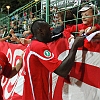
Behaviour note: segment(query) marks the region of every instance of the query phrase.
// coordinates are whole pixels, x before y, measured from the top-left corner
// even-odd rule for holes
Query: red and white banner
[[[77,52],[75,60],[75,63],[71,71],[67,80],[61,77],[59,77],[55,74],[53,72],[52,77],[52,96],[53,100],[92,100],[100,100],[100,77],[99,79],[100,71],[100,42],[99,40],[97,41],[91,41],[91,46],[93,47],[87,48],[79,48],[79,50]],[[10,79],[3,77],[1,83],[3,88],[4,96],[3,94],[4,100],[22,100],[23,93],[23,89],[24,77],[23,69],[21,69],[19,73],[17,75]],[[9,58],[9,62],[13,65],[11,66],[15,66],[22,52],[22,51],[27,47],[21,44],[14,44],[6,42],[0,42],[0,51],[4,52],[7,56]],[[68,55],[69,51],[69,46],[68,42],[66,38],[59,38],[58,40],[53,42],[49,44],[49,46],[54,54],[59,58],[57,59],[63,60]],[[67,65],[66,66],[67,68]]]
[[[3,94],[4,100],[22,100],[23,90],[24,77],[23,74],[23,69],[21,69],[17,75],[10,79],[8,79],[3,76],[1,82],[1,84],[3,88]],[[24,49],[27,47],[21,44],[14,44],[6,42],[0,42],[0,51],[4,52],[7,56],[9,60],[9,62],[13,65],[11,66],[15,66]]]
[[[90,41],[96,34],[100,33],[99,31],[90,35],[90,36],[86,38],[85,43],[85,47],[79,49],[77,52],[75,60],[75,63],[69,75],[67,82],[64,81],[66,80],[53,73],[52,88],[53,93],[52,94],[53,100],[86,100],[100,100],[100,82],[99,78],[100,72],[100,40],[94,40]],[[51,43],[49,47],[52,49],[53,53],[57,55],[59,60],[64,60],[64,59],[68,54],[69,51],[67,46],[66,50],[65,51],[66,44],[66,39],[64,38],[62,38],[58,40]],[[63,41],[62,40],[62,39],[65,40],[65,42]],[[70,84],[66,84],[69,82]],[[58,53],[59,50],[59,54],[57,54]],[[61,51],[63,52],[60,52]],[[67,65],[66,66],[67,68]],[[70,79],[70,82],[69,81]]]

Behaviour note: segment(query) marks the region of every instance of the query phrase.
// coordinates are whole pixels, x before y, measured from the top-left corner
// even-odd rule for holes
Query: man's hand
[[[83,29],[79,31],[79,36],[83,36],[81,35],[85,33],[85,30]]]
[[[12,29],[10,29],[9,33],[12,34],[14,34],[14,30]]]
[[[73,45],[77,48],[83,46],[84,45],[84,41],[85,37],[79,36],[80,37],[76,37]]]

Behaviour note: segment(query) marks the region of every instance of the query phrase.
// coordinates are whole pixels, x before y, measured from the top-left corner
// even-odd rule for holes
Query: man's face
[[[51,36],[52,36],[49,24],[46,24],[43,31],[44,31],[43,40],[46,44],[47,43],[51,41]]]
[[[90,25],[92,25],[93,21],[93,13],[92,9],[89,9],[89,10],[82,12],[81,12],[83,25],[84,24],[89,26]]]

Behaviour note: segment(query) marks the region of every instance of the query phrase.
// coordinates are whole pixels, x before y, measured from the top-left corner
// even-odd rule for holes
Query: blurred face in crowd
[[[88,25],[89,26],[93,24],[93,11],[94,10],[90,9],[89,10],[81,12],[82,20],[83,24]]]

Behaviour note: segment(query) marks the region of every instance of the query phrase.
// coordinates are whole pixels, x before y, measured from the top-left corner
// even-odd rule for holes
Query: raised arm
[[[66,78],[70,71],[74,63],[75,57],[78,47],[83,46],[84,42],[84,37],[76,37],[76,38],[72,47],[67,57],[63,60],[61,64],[54,72],[59,75]]]
[[[21,63],[23,62],[22,55],[17,65],[13,67],[12,66],[12,70],[9,78],[11,78],[17,74],[22,67],[23,64]]]

